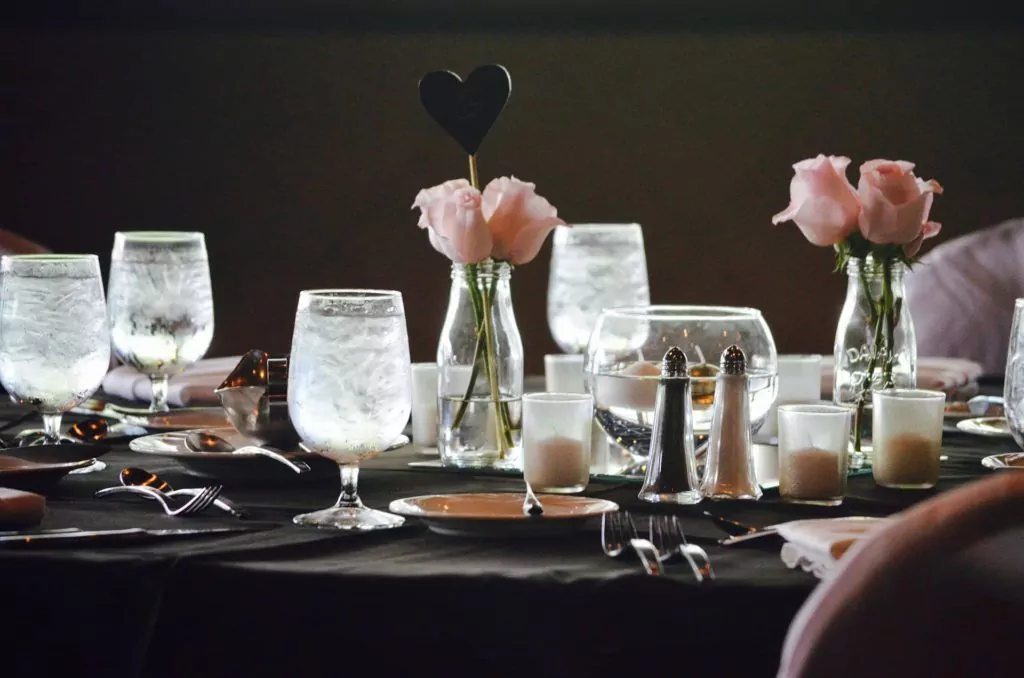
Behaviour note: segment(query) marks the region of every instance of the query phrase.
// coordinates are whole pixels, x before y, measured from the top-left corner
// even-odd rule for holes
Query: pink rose
[[[497,259],[506,260],[513,264],[524,264],[536,257],[546,237],[555,227],[567,225],[557,217],[557,210],[544,198],[536,194],[534,184],[521,181],[513,177],[501,177],[490,181],[483,191],[483,208],[494,242],[494,247],[491,256]]]
[[[421,209],[419,227],[428,229],[430,244],[438,251],[456,263],[476,263],[489,257],[492,247],[492,238],[481,209],[482,199],[480,192],[464,180],[453,180],[439,186],[420,191],[412,207]]]
[[[807,159],[793,165],[795,173],[790,185],[790,204],[785,210],[773,216],[772,223],[776,224],[792,220],[812,244],[819,246],[832,246],[846,239],[856,228],[861,207],[854,189],[845,176],[845,171],[851,159],[840,156],[827,156],[820,154],[815,158]]]
[[[936,180],[924,181],[916,177],[912,171],[915,165],[911,162],[876,159],[864,163],[860,168],[861,175],[858,187],[858,194],[863,207],[859,220],[860,230],[865,239],[876,244],[902,244],[909,257],[919,250],[923,240],[936,234],[942,226],[927,221],[934,196],[942,193],[942,188]]]

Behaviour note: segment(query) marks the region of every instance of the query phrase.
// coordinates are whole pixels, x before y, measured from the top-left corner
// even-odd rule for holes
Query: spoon
[[[221,437],[207,431],[191,431],[186,434],[185,441],[186,447],[195,452],[220,453],[243,455],[258,455],[270,458],[289,467],[296,473],[308,472],[310,468],[303,460],[292,461],[279,452],[271,449],[254,445],[248,445],[237,448]]]
[[[538,517],[542,515],[544,511],[542,503],[540,501],[534,493],[528,480],[526,483],[526,494],[523,505],[523,511],[527,516]]]
[[[119,472],[119,480],[122,486],[146,486],[172,497],[178,494],[193,496],[202,490],[187,489],[175,490],[171,484],[156,474],[141,468],[133,467],[126,467]],[[245,512],[221,495],[213,501],[216,506],[231,513],[240,518],[247,516]]]

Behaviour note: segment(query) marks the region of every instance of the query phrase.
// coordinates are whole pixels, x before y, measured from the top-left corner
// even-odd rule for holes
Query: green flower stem
[[[892,384],[892,350],[895,325],[895,317],[891,277],[891,259],[885,258],[883,262],[882,292],[877,302],[872,297],[865,270],[866,262],[861,267],[860,273],[861,283],[870,308],[868,323],[872,328],[872,349],[865,380],[862,385],[855,416],[854,427],[854,450],[860,453],[862,446],[862,424],[864,410],[873,390],[874,372],[878,366],[881,357],[882,377],[880,387],[885,388]],[[886,355],[882,357],[883,349]]]
[[[496,361],[496,347],[493,324],[493,297],[489,289],[484,289],[483,294],[483,326],[486,345],[483,355],[491,396],[496,427],[496,434],[500,459],[504,460],[507,455],[508,444],[505,425],[502,420],[500,404],[501,403]]]
[[[892,377],[894,357],[893,352],[896,317],[892,284],[892,260],[887,258],[883,260],[883,312],[886,323],[886,350],[883,368],[882,388],[892,387]]]
[[[479,370],[481,352],[485,350],[485,342],[486,338],[483,331],[483,305],[480,292],[477,286],[477,264],[467,264],[465,270],[471,301],[473,308],[477,339],[470,376],[468,382],[466,392],[453,421],[452,428],[457,430],[460,426],[464,417],[468,405],[471,400]]]

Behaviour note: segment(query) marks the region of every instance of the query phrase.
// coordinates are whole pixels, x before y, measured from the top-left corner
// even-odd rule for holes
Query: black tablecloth
[[[610,560],[600,550],[598,522],[568,536],[510,540],[440,536],[413,520],[397,530],[357,534],[292,526],[292,515],[332,504],[338,491],[338,478],[313,479],[301,476],[272,486],[226,483],[225,495],[251,511],[250,523],[271,525],[273,529],[234,536],[84,549],[54,549],[0,553],[0,606],[7,622],[0,644],[0,676],[42,675],[167,676],[219,676],[408,675],[412,674],[510,676],[617,676],[654,670],[672,676],[705,669],[724,676],[771,676],[776,670],[781,644],[790,620],[818,581],[809,574],[783,566],[775,537],[725,549],[716,543],[723,533],[701,514],[706,509],[759,525],[800,517],[887,514],[989,472],[980,466],[982,456],[1014,448],[1011,441],[953,435],[946,440],[942,479],[935,491],[905,492],[877,488],[869,475],[852,478],[844,506],[831,509],[782,505],[771,493],[759,502],[724,502],[669,509],[681,517],[690,540],[706,547],[719,577],[711,586],[697,586],[684,564],[670,566],[664,578],[645,576],[636,560]],[[228,514],[213,510],[185,519],[168,518],[142,499],[94,499],[94,490],[117,483],[116,472],[129,464],[158,472],[180,488],[202,484],[170,460],[140,455],[120,445],[104,457],[107,471],[66,477],[49,497],[44,527],[114,528],[237,524]],[[521,491],[521,480],[409,468],[416,453],[398,449],[366,464],[359,481],[365,503],[384,510],[394,498],[439,492]],[[641,515],[655,508],[636,500],[636,484],[596,483],[585,494],[607,498]]]

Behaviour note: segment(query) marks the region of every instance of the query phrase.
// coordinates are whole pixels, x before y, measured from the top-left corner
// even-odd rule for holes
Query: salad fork
[[[223,489],[223,486],[206,486],[180,506],[173,507],[169,504],[167,495],[153,488],[146,486],[118,486],[102,489],[94,493],[97,498],[119,493],[129,493],[148,497],[157,500],[161,505],[167,515],[172,516],[188,515],[200,512],[212,505]]]
[[[699,583],[715,579],[715,574],[705,550],[699,546],[688,543],[681,525],[676,516],[661,516],[651,516],[650,527],[650,540],[655,546],[660,557],[666,559],[677,553],[683,556],[690,566],[696,579]]]
[[[614,558],[620,557],[629,547],[637,553],[647,574],[655,576],[662,575],[662,570],[659,555],[653,544],[649,540],[640,538],[632,518],[627,511],[621,511],[602,514],[602,547],[605,554]]]

